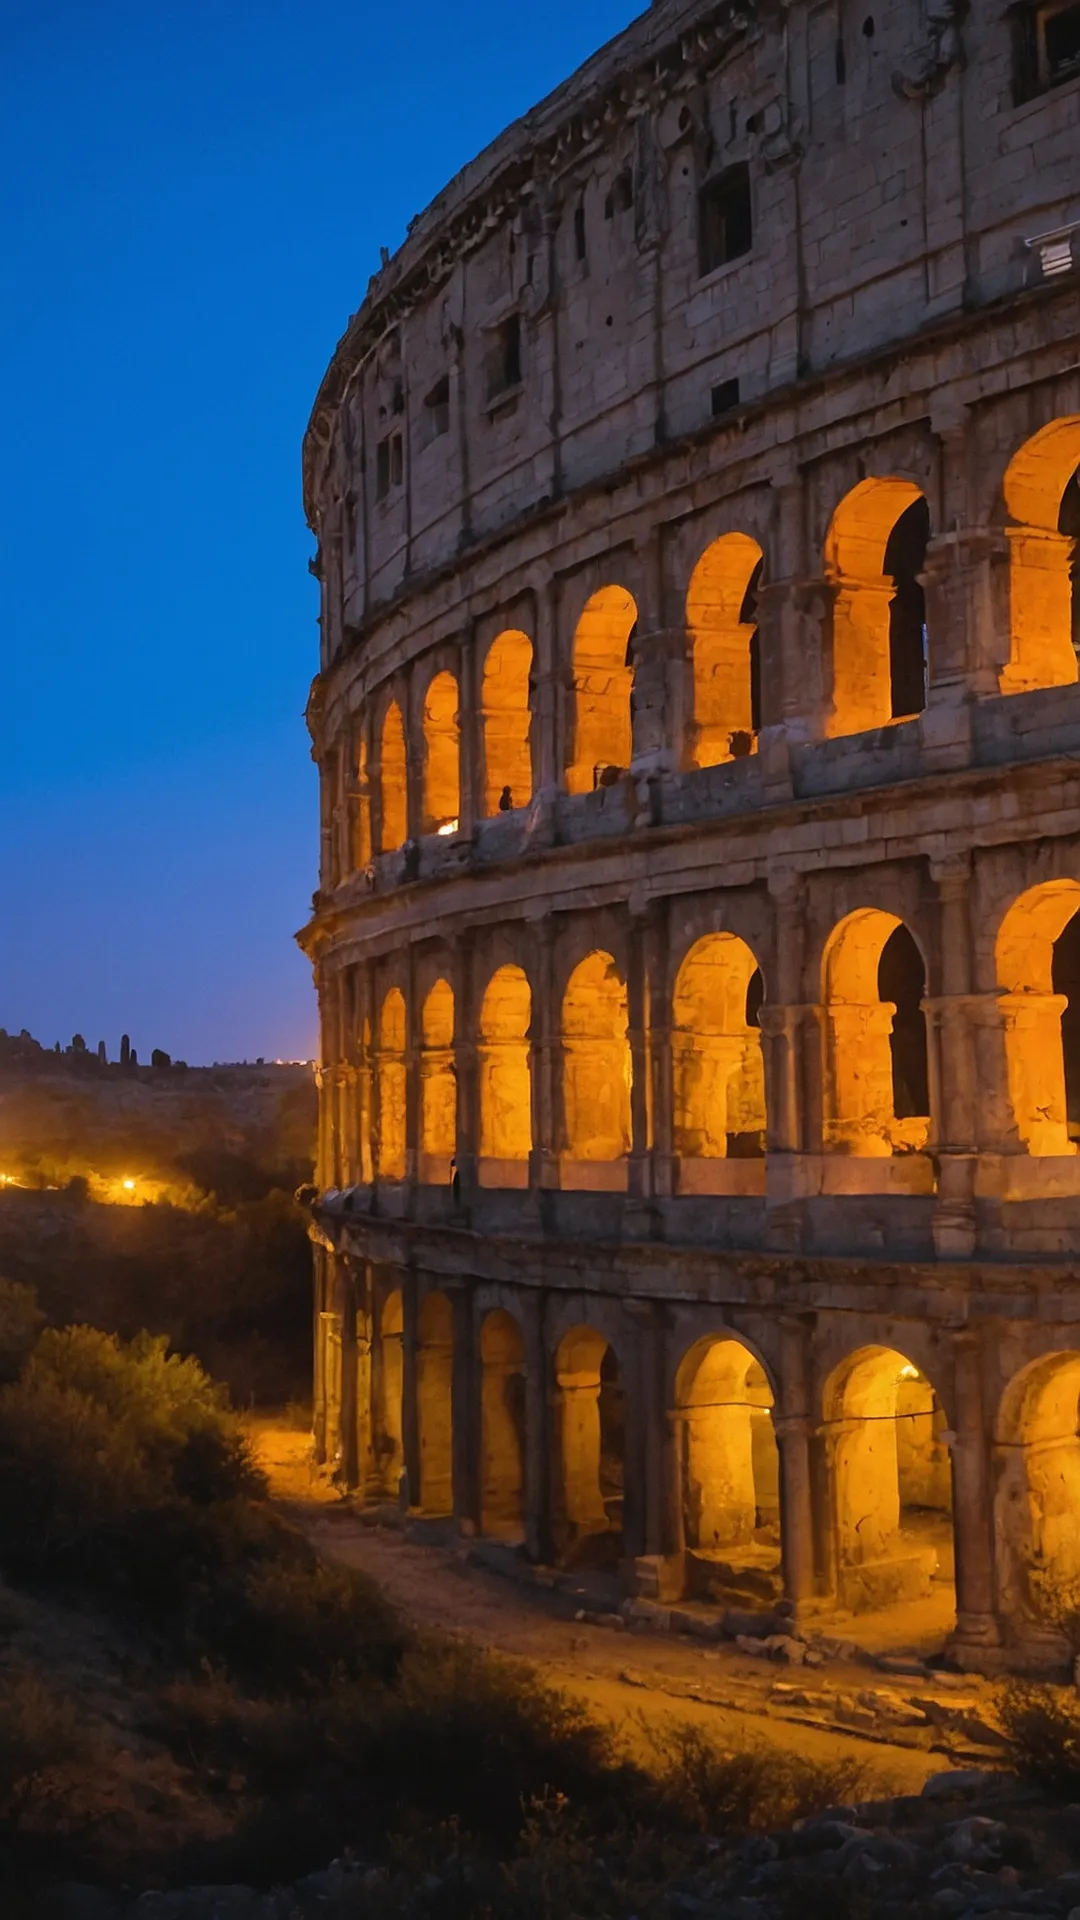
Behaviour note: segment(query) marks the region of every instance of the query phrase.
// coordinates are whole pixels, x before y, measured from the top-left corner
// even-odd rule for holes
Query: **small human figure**
[[[460,1177],[456,1157],[452,1157],[450,1163],[450,1187],[452,1200],[456,1207],[460,1202]]]
[[[499,798],[498,806],[500,812],[506,812],[513,809],[513,803],[511,787],[508,785],[504,785]]]

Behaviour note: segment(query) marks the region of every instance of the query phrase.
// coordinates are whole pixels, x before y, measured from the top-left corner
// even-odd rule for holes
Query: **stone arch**
[[[351,867],[355,871],[364,871],[370,863],[373,849],[367,738],[365,730],[361,730],[356,738],[354,755],[355,791],[353,807]]]
[[[1017,1132],[1030,1155],[1074,1155],[1076,1148],[1069,1131],[1070,1105],[1080,1126],[1080,956],[1072,923],[1080,907],[1080,881],[1062,877],[1028,889],[1013,902],[1001,921],[995,944],[995,966],[1005,1024],[1005,1046],[1009,1099]]]
[[[525,1344],[517,1319],[501,1308],[487,1313],[480,1330],[481,1388],[481,1527],[483,1534],[518,1540],[523,1537],[526,1434]]]
[[[567,982],[562,1005],[563,1087],[566,1154],[571,1161],[599,1163],[620,1161],[629,1153],[631,1137],[630,1091],[631,1061],[628,1037],[627,989],[611,954],[594,950],[578,963]]]
[[[426,1514],[450,1514],[453,1510],[452,1431],[452,1380],[454,1343],[453,1314],[450,1300],[442,1292],[431,1292],[422,1300],[417,1319],[416,1390],[419,1455],[419,1505]]]
[[[1049,1626],[1059,1624],[1061,1614],[1080,1608],[1080,1410],[1080,1351],[1058,1351],[1029,1362],[1009,1383],[1002,1398],[995,1434],[997,1470],[995,1525],[999,1551],[1000,1601],[1003,1614],[1014,1622],[1032,1618]]]
[[[1004,502],[1013,524],[1008,526],[1010,656],[998,679],[1002,694],[1076,682],[1078,676],[1077,655],[1080,633],[1080,414],[1054,419],[1029,438],[1011,458],[1003,479]]]
[[[757,1018],[763,986],[755,955],[742,939],[726,931],[699,938],[684,957],[676,977],[673,998],[674,1145],[680,1160],[713,1160],[727,1157],[760,1158],[763,1153],[766,1116],[761,1036]]]
[[[424,832],[446,833],[457,830],[460,811],[460,774],[458,684],[452,672],[442,671],[433,677],[426,691],[423,713],[424,766],[423,783]]]
[[[685,1355],[676,1375],[675,1402],[684,1437],[681,1452],[683,1513],[686,1544],[696,1564],[689,1586],[708,1596],[711,1585],[744,1581],[748,1595],[756,1590],[760,1598],[777,1597],[780,1554],[779,1459],[773,1424],[774,1395],[765,1370],[755,1355],[739,1341],[725,1334],[700,1338]]]
[[[843,1360],[828,1377],[823,1394],[823,1435],[830,1500],[829,1537],[832,1585],[841,1604],[858,1613],[929,1597],[936,1581],[939,1593],[953,1579],[951,1460],[944,1440],[946,1420],[929,1379],[902,1353],[883,1346],[866,1346]]]
[[[530,1045],[531,991],[526,974],[520,966],[508,964],[497,969],[489,981],[481,1005],[479,1027],[480,1132],[481,1184],[504,1186],[526,1186],[532,1142]]]
[[[457,1085],[454,1056],[454,1032],[455,1010],[453,989],[444,977],[434,982],[423,1003],[421,1018],[422,1042],[420,1082],[420,1144],[422,1159],[421,1177],[427,1182],[445,1182],[450,1176],[450,1161],[456,1151]]]
[[[686,597],[686,622],[692,662],[693,694],[692,762],[696,767],[708,767],[754,751],[760,723],[760,681],[757,639],[756,594],[764,558],[759,543],[741,532],[729,532],[709,544],[693,569]]]
[[[380,739],[379,774],[380,816],[380,851],[387,852],[400,848],[408,837],[407,760],[405,730],[401,709],[396,700],[390,700],[383,717]]]
[[[629,658],[630,641],[638,616],[634,598],[626,589],[611,584],[600,589],[588,599],[575,628],[572,656],[573,721],[573,754],[565,776],[569,793],[589,793],[613,770],[626,770],[632,759],[631,693],[634,673]]]
[[[897,1151],[918,1151],[927,1144],[930,1129],[926,1026],[922,1005],[925,989],[925,966],[918,946],[898,916],[875,908],[862,908],[846,916],[831,932],[822,960],[822,995],[825,1019],[824,1113],[826,1146],[860,1157],[886,1157]]]
[[[892,476],[863,480],[837,506],[826,537],[824,569],[834,589],[832,704],[827,726],[829,736],[858,733],[919,712],[926,703],[926,615],[921,576],[930,531],[929,510],[921,489],[912,481]]]
[[[613,1565],[621,1555],[623,1544],[623,1498],[625,1471],[625,1409],[617,1356],[604,1335],[584,1324],[571,1328],[559,1343],[554,1360],[557,1412],[558,1477],[557,1484],[557,1531],[560,1537],[560,1558],[577,1564]]]
[[[376,1471],[379,1489],[382,1494],[397,1500],[404,1467],[403,1432],[403,1306],[401,1290],[395,1287],[384,1299],[379,1314],[379,1365],[376,1378],[373,1436]]]
[[[377,1172],[382,1178],[403,1179],[406,1171],[406,1012],[404,996],[399,987],[391,986],[384,995],[379,1014],[377,1064],[377,1079],[379,1102],[378,1155]]]
[[[482,675],[481,706],[484,765],[484,817],[529,804],[532,794],[530,678],[533,658],[532,642],[524,632],[509,628],[496,636],[487,650]]]

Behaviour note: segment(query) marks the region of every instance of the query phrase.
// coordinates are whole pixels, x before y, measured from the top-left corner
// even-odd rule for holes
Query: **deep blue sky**
[[[0,1026],[66,1042],[76,1029],[114,1054],[125,1029],[144,1058],[155,1044],[191,1061],[313,1053],[316,1023],[308,966],[292,942],[316,884],[316,793],[302,711],[317,660],[316,601],[298,482],[301,434],[323,369],[385,246],[397,246],[407,222],[476,150],[642,9],[642,0],[551,0],[532,8],[494,0],[391,4],[297,0],[7,0],[0,29],[0,428],[4,452],[0,480]]]

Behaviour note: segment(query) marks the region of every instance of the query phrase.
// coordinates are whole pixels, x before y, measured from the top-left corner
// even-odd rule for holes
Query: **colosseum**
[[[1050,1667],[1062,1658],[1061,1612],[1080,1583],[1080,486],[1080,4],[960,5],[938,0],[660,0],[450,181],[372,278],[322,381],[304,445],[304,484],[321,592],[321,660],[308,711],[322,793],[321,880],[301,942],[314,967],[321,1009],[321,1124],[314,1202],[317,1453],[345,1488],[552,1581],[589,1578],[642,1613],[708,1623],[723,1606],[772,1606],[901,1648],[930,1633],[969,1669]]]

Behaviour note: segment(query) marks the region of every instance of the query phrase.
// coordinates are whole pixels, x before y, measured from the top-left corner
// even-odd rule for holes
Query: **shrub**
[[[0,1279],[0,1386],[17,1378],[37,1339],[46,1317],[38,1310],[36,1294],[33,1287]]]
[[[673,1722],[664,1730],[650,1730],[662,1809],[669,1819],[686,1828],[714,1835],[772,1830],[861,1797],[866,1781],[865,1768],[856,1760],[843,1757],[827,1763],[773,1746],[718,1746],[698,1727]]]
[[[998,1714],[1009,1745],[1010,1758],[1019,1773],[1052,1794],[1074,1800],[1080,1795],[1080,1702],[1073,1693],[1047,1684],[1013,1681],[1003,1687],[998,1698]]]
[[[17,1831],[29,1821],[39,1821],[46,1804],[63,1800],[66,1770],[87,1756],[88,1744],[72,1704],[31,1674],[14,1674],[0,1678],[0,1832]]]

